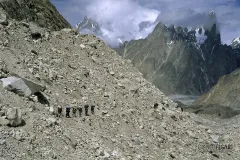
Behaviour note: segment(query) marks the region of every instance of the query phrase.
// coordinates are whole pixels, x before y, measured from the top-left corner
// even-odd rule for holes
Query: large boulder
[[[7,17],[6,14],[2,13],[0,13],[0,24],[4,25],[8,25]]]
[[[7,111],[7,119],[9,120],[9,124],[11,127],[15,127],[19,126],[23,123],[22,116],[20,108],[9,108]]]
[[[6,119],[2,117],[0,117],[0,126],[7,126],[9,123],[10,122]]]
[[[35,83],[29,80],[23,78],[13,77],[7,77],[9,78],[4,78],[0,80],[3,82],[3,87],[10,91],[11,91],[21,96],[25,96],[28,97],[38,92],[40,92],[45,89],[44,88],[43,86]]]

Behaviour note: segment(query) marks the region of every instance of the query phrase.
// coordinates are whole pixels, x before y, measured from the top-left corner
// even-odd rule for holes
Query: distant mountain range
[[[133,40],[122,43],[123,40],[119,37],[119,43],[120,47],[116,49],[121,56],[132,61],[133,65],[141,71],[146,79],[152,82],[166,94],[169,95],[201,95],[207,92],[210,88],[216,84],[220,77],[230,73],[239,67],[240,63],[238,53],[240,53],[237,47],[238,38],[234,40],[231,46],[221,44],[221,36],[218,29],[218,25],[215,12],[210,12],[209,15],[208,23],[204,25],[196,27],[185,27],[170,25],[166,25],[162,23],[158,23],[151,34],[148,35],[145,39]],[[102,35],[101,26],[97,22],[89,18],[85,17],[83,21],[77,25],[79,26],[81,32],[91,33],[100,36]],[[143,28],[152,25],[148,22],[144,22],[139,25]]]

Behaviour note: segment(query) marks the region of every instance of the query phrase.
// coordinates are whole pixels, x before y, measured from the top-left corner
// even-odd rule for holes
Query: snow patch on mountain
[[[234,39],[233,40],[231,44],[232,48],[240,48],[240,37],[238,37]]]
[[[199,44],[203,44],[207,38],[207,36],[205,34],[205,30],[202,28],[197,28],[196,31],[196,35],[195,33],[197,43]]]

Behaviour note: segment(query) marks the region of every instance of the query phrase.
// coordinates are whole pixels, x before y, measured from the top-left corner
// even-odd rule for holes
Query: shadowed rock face
[[[238,110],[240,107],[239,108],[240,100],[239,96],[240,92],[240,69],[237,69],[237,70],[228,75],[221,77],[217,84],[213,87],[210,91],[203,95],[199,98],[193,103],[193,106],[208,106],[213,105],[224,106],[229,107],[235,110]]]
[[[228,75],[226,75],[220,78],[217,84],[208,92],[200,97],[195,101],[194,101],[192,105],[185,110],[192,112],[193,112],[197,114],[201,114],[215,116],[222,118],[230,118],[239,114],[240,114],[240,100],[239,96],[240,92],[240,69],[237,69],[237,70]]]
[[[141,71],[146,79],[152,82],[167,95],[181,94],[188,95],[200,95],[208,91],[218,80],[222,76],[230,73],[238,67],[237,64],[236,56],[231,47],[226,45],[222,45],[219,32],[218,32],[216,24],[209,28],[203,27],[205,31],[204,35],[207,37],[202,44],[197,43],[196,32],[194,29],[190,31],[186,28],[172,26],[168,27],[161,23],[159,23],[154,30],[146,39],[136,40],[125,42],[118,51],[120,55],[127,59],[130,59],[134,65]],[[199,33],[201,33],[201,29]]]
[[[59,30],[65,28],[71,28],[70,24],[59,14],[56,8],[52,4],[49,0],[0,0],[0,9],[2,9],[6,12],[7,16],[13,19],[20,20],[18,21],[24,20],[28,22],[34,22],[38,24],[39,26],[53,30]]]

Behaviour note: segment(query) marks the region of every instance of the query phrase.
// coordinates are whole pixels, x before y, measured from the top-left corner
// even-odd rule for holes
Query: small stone
[[[65,28],[61,30],[65,32],[68,33],[69,33],[73,30],[70,28]]]
[[[128,64],[132,63],[132,62],[129,58],[127,61]]]
[[[87,47],[83,44],[80,44],[80,47],[83,49]]]
[[[212,134],[210,133],[214,133],[209,129],[207,129],[207,133]]]
[[[52,106],[50,106],[49,111],[51,114],[54,114],[54,107]]]
[[[104,155],[103,158],[109,158],[110,156],[110,154],[106,151],[104,151]]]
[[[64,135],[69,139],[70,143],[71,146],[75,149],[77,145],[77,141],[75,137],[74,137],[70,131],[66,131],[65,133],[64,131]]]
[[[219,143],[219,135],[211,135],[211,137],[214,143]]]
[[[97,63],[97,58],[95,56],[91,56],[92,61],[96,63]]]
[[[110,93],[104,92],[104,97],[110,97],[109,94]]]
[[[107,110],[103,110],[102,113],[102,115],[104,115],[108,114],[108,111]]]
[[[117,158],[118,158],[122,155],[116,150],[113,150],[111,154],[113,156]]]
[[[189,130],[185,132],[189,135],[189,137],[197,139],[197,138],[193,132]]]
[[[0,145],[5,145],[6,144],[6,140],[0,140]]]
[[[15,139],[21,141],[22,139],[22,132],[20,131],[16,131],[15,135]]]
[[[0,117],[0,126],[7,126],[9,123],[9,121],[3,117]]]
[[[30,112],[34,111],[35,109],[36,111],[36,106],[35,105],[31,105],[29,109]]]
[[[221,157],[219,155],[215,153],[211,153],[214,157],[219,158]]]
[[[113,77],[115,74],[115,72],[114,71],[110,71],[110,73]]]
[[[21,125],[23,120],[22,121],[22,116],[20,108],[11,108],[7,110],[7,115],[6,113],[7,117],[8,121],[9,119],[10,125],[10,126],[15,127],[19,126]]]
[[[46,119],[47,122],[49,126],[52,126],[57,124],[57,119],[51,117],[51,118]]]
[[[52,159],[57,159],[57,156],[55,152],[51,151],[50,150],[49,155]]]
[[[0,111],[0,116],[4,116],[5,114],[5,112],[4,111]]]
[[[37,72],[34,76],[39,80],[40,80],[40,76]]]
[[[6,42],[5,40],[3,44],[6,48],[8,46],[9,42],[7,39]]]
[[[50,33],[49,32],[45,32],[44,36],[45,40],[49,40],[50,38]]]
[[[32,100],[35,102],[38,102],[39,101],[37,96],[33,96]]]
[[[133,141],[135,145],[141,145],[141,140],[140,142],[139,136],[136,136],[132,138],[132,142]]]
[[[6,14],[0,13],[0,24],[4,25],[8,25],[7,17]]]
[[[169,153],[170,157],[174,159],[175,157],[176,159],[176,157],[175,153],[170,153],[170,155]]]

